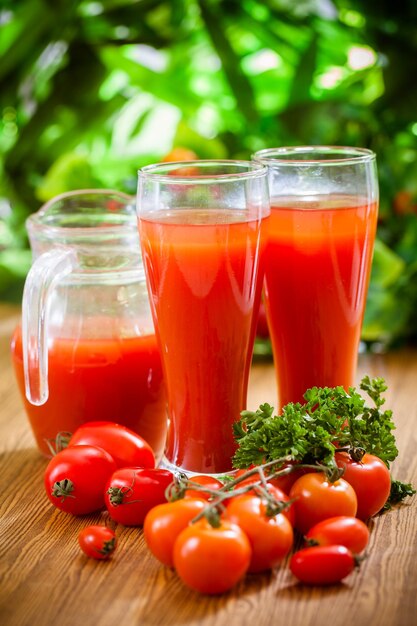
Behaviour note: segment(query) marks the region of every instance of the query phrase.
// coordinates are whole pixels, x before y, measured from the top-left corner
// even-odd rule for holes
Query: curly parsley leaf
[[[323,388],[313,387],[304,394],[305,403],[290,403],[283,407],[281,415],[273,417],[273,408],[268,404],[262,404],[256,412],[244,411],[241,415],[241,420],[235,424],[234,433],[238,446],[234,459],[234,467],[248,467],[252,464],[259,464],[290,455],[297,461],[305,463],[318,463],[330,466],[334,465],[335,441],[338,448],[362,448],[367,452],[381,458],[388,466],[399,455],[392,432],[395,428],[392,418],[392,412],[381,408],[385,401],[382,395],[387,388],[382,378],[371,379],[367,375],[361,382],[360,387],[372,401],[369,407],[365,400],[352,386],[347,393],[343,387]]]
[[[397,480],[392,480],[391,484],[391,488],[389,498],[384,506],[384,510],[391,509],[393,505],[398,504],[408,496],[415,495],[416,491],[411,484],[403,483]]]

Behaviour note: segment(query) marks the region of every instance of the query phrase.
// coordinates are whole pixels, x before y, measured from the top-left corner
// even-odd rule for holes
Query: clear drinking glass
[[[57,196],[28,218],[27,227],[34,259],[26,280],[22,306],[22,324],[16,328],[12,341],[12,354],[16,376],[28,417],[40,451],[48,456],[59,432],[72,432],[83,423],[89,421],[113,421],[127,426],[145,438],[153,448],[157,459],[161,457],[165,443],[167,420],[161,361],[157,345],[140,251],[135,204],[131,197],[111,190],[80,190]]]
[[[305,147],[288,147],[259,151],[252,158],[268,166],[271,203],[270,229],[265,269],[265,301],[275,363],[280,407],[291,401],[302,402],[305,391],[312,386],[343,386],[347,388],[354,384],[359,343],[370,273],[378,210],[378,189],[375,154],[370,150],[348,147],[309,146]]]
[[[168,404],[169,424],[164,465],[191,473],[221,473],[232,469],[231,460],[235,450],[232,426],[246,405],[247,386],[254,340],[256,320],[263,279],[264,226],[269,214],[269,203],[266,167],[257,163],[241,161],[195,161],[153,165],[139,171],[138,202],[139,231],[155,326],[161,352]]]

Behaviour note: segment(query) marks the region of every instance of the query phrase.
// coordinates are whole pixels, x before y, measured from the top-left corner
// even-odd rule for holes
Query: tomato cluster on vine
[[[195,590],[210,594],[222,593],[238,583],[245,575],[271,570],[284,561],[294,547],[294,538],[304,534],[304,546],[290,557],[289,566],[294,576],[302,583],[324,585],[339,582],[352,572],[369,540],[369,532],[365,523],[357,517],[358,498],[352,486],[340,476],[341,472],[318,471],[282,462],[277,472],[266,475],[263,466],[237,471],[232,482],[223,483],[217,479],[198,476],[177,481],[171,490],[171,495],[181,498],[158,506],[149,512],[144,521],[144,536],[150,550],[161,563],[174,568],[185,584]],[[289,474],[295,474],[295,480],[285,481]],[[289,494],[279,488],[285,484]],[[384,492],[385,501],[389,493]],[[381,491],[385,488],[382,482]]]
[[[247,575],[274,569],[288,558],[290,571],[301,582],[307,584],[332,584],[342,580],[352,572],[369,540],[369,532],[364,521],[375,514],[384,506],[390,491],[390,473],[384,462],[367,453],[358,462],[344,452],[336,453],[334,468],[296,464],[289,458],[238,471],[223,480],[212,476],[174,476],[169,470],[156,468],[152,449],[143,439],[125,427],[107,422],[93,422],[80,427],[70,440],[67,448],[57,453],[48,464],[44,479],[47,496],[58,509],[78,516],[106,509],[111,522],[129,526],[142,526],[147,547],[163,565],[174,569],[188,587],[207,594],[224,593]],[[79,537],[80,548],[89,556],[98,559],[108,559],[117,546],[116,533],[105,525],[84,528]],[[291,555],[297,537],[304,537],[302,547]]]

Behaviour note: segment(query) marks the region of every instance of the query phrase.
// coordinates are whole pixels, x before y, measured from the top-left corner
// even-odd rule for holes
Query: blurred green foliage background
[[[160,160],[176,146],[191,150],[200,158],[248,158],[255,149],[292,144],[345,144],[372,148],[378,156],[381,197],[379,232],[362,339],[390,346],[417,340],[417,2],[413,0],[226,0],[0,0],[0,299],[20,300],[22,286],[31,258],[24,226],[25,218],[46,200],[66,190],[91,187],[115,188],[135,194],[137,167]]]

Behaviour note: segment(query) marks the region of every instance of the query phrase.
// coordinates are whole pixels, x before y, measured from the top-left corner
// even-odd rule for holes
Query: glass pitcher
[[[129,196],[109,190],[84,190],[63,194],[50,201],[27,220],[27,228],[34,259],[25,284],[22,307],[22,323],[16,328],[12,340],[12,354],[16,376],[28,416],[39,450],[50,457],[59,433],[70,433],[86,421],[113,421],[127,426],[145,438],[153,448],[157,459],[161,457],[165,442],[167,422],[161,362],[154,331],[140,251],[134,202]]]

